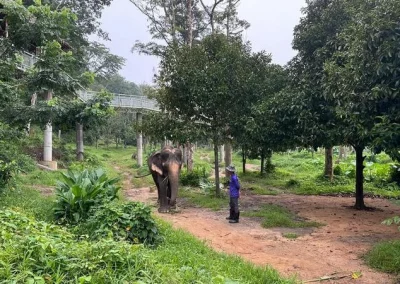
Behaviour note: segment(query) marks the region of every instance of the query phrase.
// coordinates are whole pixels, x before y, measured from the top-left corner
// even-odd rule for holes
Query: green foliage
[[[38,220],[46,221],[49,222],[54,220],[53,211],[53,206],[54,206],[52,198],[47,198],[41,195],[41,193],[37,190],[21,185],[21,182],[18,181],[15,189],[11,190],[7,190],[1,193],[0,194],[0,211],[11,209],[18,212],[22,212],[27,215],[34,217]]]
[[[68,223],[77,223],[88,218],[91,207],[97,204],[102,204],[114,200],[117,196],[120,187],[116,186],[118,179],[109,179],[106,174],[101,168],[96,170],[85,170],[82,172],[78,172],[68,171],[67,173],[63,173],[63,181],[59,181],[56,188],[56,197],[57,199],[54,211],[56,219]]]
[[[35,166],[31,158],[21,152],[17,144],[19,139],[16,139],[12,136],[8,136],[14,134],[11,129],[7,127],[0,123],[0,129],[2,133],[0,133],[0,148],[2,149],[0,153],[0,189],[6,186],[12,178],[15,175],[21,172],[28,172],[34,170]],[[18,133],[19,136],[22,133]]]
[[[397,165],[392,165],[390,169],[389,178],[389,182],[396,182],[399,186],[400,184],[400,165],[396,164]]]
[[[374,246],[365,256],[366,261],[368,265],[372,267],[388,273],[400,274],[400,241],[396,240],[397,241],[392,241],[388,242],[380,243]]]
[[[382,222],[382,224],[388,225],[389,226],[393,224],[400,225],[400,218],[399,216],[395,216],[395,217],[390,218]],[[400,227],[399,225],[399,229],[400,231]]]
[[[286,182],[286,186],[289,187],[296,187],[300,186],[300,182],[298,180],[294,179],[290,179]]]
[[[256,185],[252,185],[247,189],[249,190],[253,193],[255,194],[262,195],[278,195],[278,192],[276,190],[272,190],[265,186]]]
[[[7,210],[0,212],[0,224],[2,229],[0,233],[0,244],[2,248],[0,252],[0,260],[2,264],[0,275],[1,280],[12,280],[27,283],[44,283],[48,281],[56,283],[111,283],[116,281],[116,277],[124,276],[131,281],[141,279],[140,275],[131,272],[135,271],[137,255],[141,247],[120,243],[107,239],[96,242],[90,242],[83,240],[77,242],[74,236],[58,226],[35,220],[15,211]]]
[[[333,173],[335,176],[341,176],[343,173],[343,171],[340,165],[336,165],[334,168]]]
[[[264,206],[258,210],[247,212],[243,212],[243,216],[254,217],[262,218],[262,226],[265,228],[283,227],[288,228],[295,228],[318,227],[323,225],[313,221],[306,221],[303,219],[296,216],[287,209],[278,205],[269,204]]]
[[[299,236],[295,233],[287,233],[283,234],[283,237],[290,239],[297,239],[298,237]]]
[[[99,91],[106,90],[111,93],[128,95],[139,96],[143,96],[140,88],[135,83],[127,81],[127,80],[118,74],[112,75],[107,74],[107,76],[103,76],[97,79],[94,84],[92,84],[90,88],[95,91]]]
[[[193,170],[191,172],[187,171],[182,171],[180,175],[180,183],[184,186],[193,186],[197,187],[200,186],[201,181],[208,178],[208,174],[205,167],[197,166],[195,166]]]
[[[91,207],[88,219],[77,227],[74,231],[81,235],[89,235],[90,239],[95,240],[100,240],[109,237],[117,241],[125,240],[135,244],[142,243],[149,245],[157,244],[161,240],[158,229],[154,220],[151,215],[151,208],[139,202],[122,203],[113,202]]]

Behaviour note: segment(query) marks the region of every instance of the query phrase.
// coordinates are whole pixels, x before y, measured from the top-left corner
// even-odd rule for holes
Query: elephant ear
[[[151,165],[151,170],[158,173],[158,174],[163,175],[163,171],[156,165],[153,163]]]

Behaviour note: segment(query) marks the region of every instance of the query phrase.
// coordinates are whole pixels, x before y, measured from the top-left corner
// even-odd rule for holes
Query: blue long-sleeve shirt
[[[239,197],[240,195],[240,184],[238,178],[236,174],[233,174],[230,179],[229,186],[230,197]]]

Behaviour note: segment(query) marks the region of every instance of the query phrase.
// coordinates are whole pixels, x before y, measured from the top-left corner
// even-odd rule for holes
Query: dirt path
[[[263,229],[255,219],[243,217],[239,224],[229,224],[225,219],[227,212],[215,212],[198,208],[183,207],[180,214],[155,214],[172,223],[175,228],[181,228],[206,241],[210,246],[219,251],[238,255],[258,265],[269,265],[278,270],[282,275],[289,276],[296,274],[303,281],[337,273],[341,275],[349,275],[353,272],[361,271],[362,277],[354,281],[349,277],[339,280],[331,280],[324,283],[393,283],[393,278],[386,274],[377,272],[364,265],[361,256],[375,243],[381,240],[398,239],[400,235],[396,227],[388,227],[380,224],[385,218],[395,215],[400,215],[400,208],[386,200],[366,198],[366,204],[378,208],[375,212],[362,212],[353,210],[349,208],[354,202],[353,198],[342,197],[302,196],[283,194],[276,196],[257,196],[249,194],[243,194],[241,200],[242,210],[267,203],[280,204],[294,211],[300,216],[327,225],[317,229]],[[141,201],[154,206],[157,199],[156,193],[149,188],[133,189],[128,182],[125,186],[125,194],[129,200]],[[287,232],[296,232],[300,237],[294,240],[289,240],[281,235]]]

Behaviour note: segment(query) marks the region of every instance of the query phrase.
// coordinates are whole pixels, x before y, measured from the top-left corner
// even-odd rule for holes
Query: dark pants
[[[240,215],[239,208],[239,201],[238,203],[239,198],[237,197],[230,197],[230,215],[229,217],[234,220],[239,220],[239,213]]]

